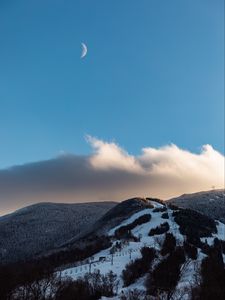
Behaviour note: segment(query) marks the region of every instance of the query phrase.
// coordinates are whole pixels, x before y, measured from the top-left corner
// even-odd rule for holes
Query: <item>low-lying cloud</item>
[[[122,200],[130,197],[139,196],[148,196],[166,199],[185,193],[195,192],[203,190],[209,190],[214,186],[217,188],[224,188],[224,156],[209,145],[204,145],[200,153],[196,154],[179,148],[173,144],[158,148],[143,148],[141,154],[137,156],[130,155],[115,143],[108,143],[89,136],[87,141],[92,145],[93,153],[87,156],[81,156],[70,154],[64,154],[53,159],[14,167],[0,171],[0,214],[2,214],[33,203],[50,201],[57,202],[82,202],[108,200]]]

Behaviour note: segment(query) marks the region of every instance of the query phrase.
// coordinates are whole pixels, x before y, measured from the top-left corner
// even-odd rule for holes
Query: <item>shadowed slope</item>
[[[69,204],[41,203],[26,207],[6,216],[0,217],[0,257],[2,262],[11,262],[33,258],[38,255],[54,248],[58,247],[63,244],[68,240],[75,237],[80,234],[93,224],[112,207],[117,203],[110,202],[97,202],[95,203]]]

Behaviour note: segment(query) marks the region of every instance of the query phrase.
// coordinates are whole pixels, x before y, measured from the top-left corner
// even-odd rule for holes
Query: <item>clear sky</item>
[[[198,153],[202,144],[210,144],[220,152],[224,152],[224,142],[223,138],[224,122],[224,0],[116,0],[37,0],[0,0],[0,168],[32,161],[36,161],[53,157],[62,151],[80,154],[86,154],[91,150],[83,138],[86,133],[108,141],[115,140],[131,153],[138,154],[141,148],[149,146],[157,147],[171,143]],[[80,59],[82,41],[88,45],[88,54],[84,59]]]

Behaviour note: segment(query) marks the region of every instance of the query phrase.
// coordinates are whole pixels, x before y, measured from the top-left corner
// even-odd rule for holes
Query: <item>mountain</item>
[[[72,238],[75,240],[78,235],[80,234],[93,224],[110,209],[117,204],[114,202],[92,202],[94,203],[69,204],[47,203],[40,203],[23,208],[11,214],[1,217],[0,218],[0,258],[2,263],[9,263],[23,260],[27,260],[58,247]]]
[[[114,299],[121,299],[122,292],[129,299],[130,292],[136,293],[136,299],[145,299],[146,291],[155,299],[190,299],[192,290],[196,284],[196,278],[201,271],[201,264],[214,246],[214,239],[218,239],[225,247],[225,225],[195,211],[187,209],[180,209],[158,200],[148,200],[140,198],[136,198],[120,203],[105,214],[101,219],[101,231],[110,239],[111,245],[107,247],[83,260],[73,263],[69,266],[60,268],[62,277],[76,280],[80,277],[85,278],[86,274],[90,269],[93,274],[97,272],[105,277],[112,270],[118,280],[118,290],[117,295]],[[126,208],[128,204],[135,209],[130,211],[124,210],[126,217],[115,224],[114,220],[118,220],[118,214],[120,217],[121,207]],[[219,254],[222,258],[221,267],[223,270],[225,259],[225,252]],[[157,286],[157,291],[150,288],[153,283]],[[169,280],[167,271],[174,280]],[[88,280],[94,280],[90,275]],[[169,292],[173,294],[168,296]],[[156,297],[161,294],[159,298]]]
[[[82,234],[76,240],[72,239],[54,252],[50,252],[44,256],[32,261],[0,268],[0,287],[2,282],[3,290],[7,296],[6,289],[7,285],[12,296],[9,300],[30,299],[47,299],[58,300],[76,299],[83,300],[100,299],[122,300],[171,299],[175,300],[182,299],[212,299],[223,300],[225,295],[224,283],[225,279],[224,267],[225,257],[225,224],[193,210],[179,208],[167,202],[149,198],[133,198],[115,205],[103,215]],[[10,282],[5,274],[11,274],[15,281]],[[25,294],[29,298],[18,298]],[[40,297],[35,298],[38,290]]]
[[[90,229],[90,231],[85,233],[89,235],[96,234],[101,235],[107,233],[108,229],[119,224],[125,219],[126,219],[131,215],[145,208],[149,207],[153,207],[151,203],[145,198],[137,197],[135,198],[134,198],[123,201],[112,208],[107,212],[98,220],[96,222]]]
[[[175,198],[169,200],[169,203],[171,203],[180,207],[187,208],[189,208],[200,212],[208,216],[221,221],[221,222],[225,223],[225,190],[223,189],[219,189],[217,190],[206,191],[190,194],[185,194],[179,197]]]

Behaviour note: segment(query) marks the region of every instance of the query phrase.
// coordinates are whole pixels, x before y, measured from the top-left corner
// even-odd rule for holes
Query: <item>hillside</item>
[[[213,218],[214,219],[220,220],[221,222],[225,223],[225,191],[224,189],[220,189],[218,190],[214,190],[201,192],[190,194],[186,194],[182,195],[179,197],[168,200],[170,204],[171,203],[174,204],[180,207],[193,209]]]
[[[109,248],[100,251],[84,261],[76,263],[71,267],[62,270],[61,276],[65,278],[71,278],[76,281],[79,278],[85,278],[85,274],[90,271],[94,274],[98,273],[105,276],[111,271],[115,274],[118,281],[118,289],[117,296],[112,299],[120,299],[124,293],[128,300],[132,292],[136,294],[137,299],[145,299],[146,290],[155,300],[159,291],[163,290],[159,299],[165,299],[171,291],[173,299],[190,299],[191,290],[196,284],[196,276],[199,275],[201,263],[207,255],[208,247],[212,246],[215,238],[225,241],[225,224],[218,222],[216,223],[211,219],[203,215],[190,210],[174,210],[159,203],[150,200],[149,207],[143,207],[118,225],[110,229],[106,235],[110,237],[112,244]],[[174,276],[176,283],[171,283],[170,287],[165,283],[169,280],[166,273],[177,264],[176,274],[171,273],[170,276]],[[158,291],[149,289],[153,281],[157,286]],[[148,258],[151,253],[154,257],[147,268]],[[174,256],[171,260],[171,265],[168,259],[168,255]],[[179,263],[179,255],[184,256]],[[158,276],[164,276],[164,279],[159,280]],[[164,267],[163,262],[169,264]],[[225,263],[225,256],[223,253],[223,259]],[[156,269],[160,275],[155,274]],[[148,253],[146,258],[144,252]],[[223,268],[224,264],[220,266]]]
[[[0,255],[1,263],[7,263],[31,259],[36,256],[47,251],[58,247],[72,238],[75,239],[94,223],[110,209],[115,206],[116,203],[112,202],[97,202],[95,203],[67,204],[49,203],[40,203],[26,207],[6,216],[0,217]]]
[[[175,300],[182,299],[190,300],[199,299],[212,299],[223,300],[225,295],[224,283],[225,277],[224,271],[225,253],[225,225],[193,210],[187,209],[179,209],[169,204],[164,204],[160,201],[151,199],[134,198],[119,204],[107,212],[93,227],[93,231],[80,239],[82,243],[73,243],[57,253],[50,254],[41,260],[37,260],[35,270],[35,261],[31,265],[25,264],[22,269],[16,266],[6,271],[20,278],[19,288],[14,289],[12,300],[18,300],[20,295],[25,292],[32,299],[33,292],[41,289],[42,299],[48,299],[51,290],[51,300],[65,300],[69,299],[90,300],[105,299],[122,300],[171,299]],[[46,265],[51,266],[53,274],[46,277]],[[21,269],[32,270],[32,274],[21,271]],[[40,277],[40,265],[43,269],[42,277]],[[44,285],[48,286],[47,292],[42,289]]]

